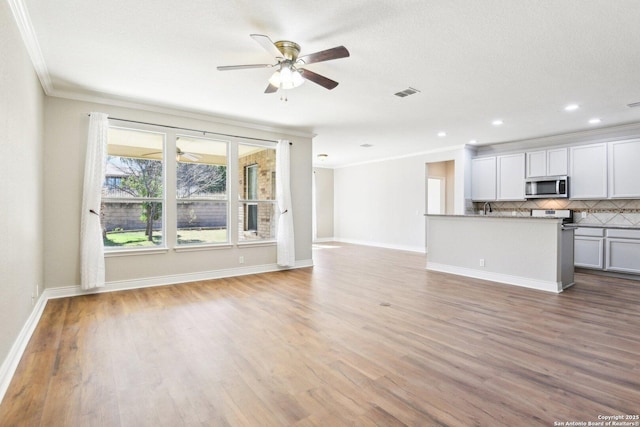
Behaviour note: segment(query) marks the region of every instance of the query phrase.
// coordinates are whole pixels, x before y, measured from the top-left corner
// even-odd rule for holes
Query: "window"
[[[258,164],[245,166],[245,183],[246,193],[245,200],[258,200],[258,178],[257,180]],[[245,207],[245,230],[256,234],[258,229],[257,208],[257,203],[246,202]]]
[[[192,244],[224,243],[229,241],[227,218],[228,209],[227,182],[228,146],[227,142],[184,136],[178,136],[176,142],[177,151],[176,186],[177,210],[177,245]]]
[[[275,169],[276,154],[275,145],[269,142],[241,142],[235,137],[228,140],[208,138],[206,133],[186,130],[178,131],[157,125],[139,124],[127,128],[111,126],[108,135],[106,172],[102,190],[101,215],[105,252],[137,250],[141,254],[147,249],[203,250],[214,245],[219,247],[231,244],[274,241],[277,214],[275,195],[276,182]]]
[[[110,127],[108,136],[106,174],[102,192],[102,224],[105,248],[153,247],[163,245],[164,228],[163,223],[164,175],[163,158],[165,134],[159,133]]]
[[[238,165],[239,183],[238,192],[240,201],[238,213],[239,242],[263,240],[271,240],[275,238],[275,158],[275,148],[243,144],[238,144]]]

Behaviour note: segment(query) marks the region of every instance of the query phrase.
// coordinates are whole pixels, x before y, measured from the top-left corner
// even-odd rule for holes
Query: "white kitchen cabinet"
[[[574,265],[578,267],[604,270],[604,229],[600,228],[578,228],[575,230],[574,245]]]
[[[471,186],[472,200],[477,201],[496,201],[496,157],[485,157],[483,158],[476,158],[471,160]]]
[[[526,153],[526,174],[527,178],[542,177],[546,176],[546,149],[541,151],[529,152]]]
[[[640,274],[640,230],[607,229],[606,246],[606,263],[605,267],[607,271],[613,271],[618,272]]]
[[[525,200],[524,182],[525,174],[525,153],[518,153],[516,154],[497,156],[497,200]]]
[[[640,139],[634,140],[614,141],[609,143],[608,148],[609,159],[608,166],[609,197],[614,198],[640,198]]]
[[[568,148],[559,148],[557,149],[550,149],[546,151],[546,172],[548,176],[564,176],[568,175]]]
[[[526,174],[527,178],[543,177],[548,176],[566,176],[568,173],[568,148],[557,148],[526,153]]]
[[[573,199],[607,199],[607,143],[599,143],[590,145],[570,147],[570,188],[569,197]]]

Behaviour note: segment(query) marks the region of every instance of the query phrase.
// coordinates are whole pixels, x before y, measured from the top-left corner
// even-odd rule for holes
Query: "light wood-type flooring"
[[[577,273],[576,285],[560,295],[426,271],[426,255],[345,244],[322,244],[315,247],[313,268],[53,300],[49,301],[0,408],[0,426],[383,426],[552,426],[570,422],[597,422],[603,416],[640,414],[640,282]]]

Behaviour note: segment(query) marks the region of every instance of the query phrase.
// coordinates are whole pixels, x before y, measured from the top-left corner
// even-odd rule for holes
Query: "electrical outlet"
[[[244,256],[239,256],[239,264],[244,264]]]
[[[581,217],[582,219],[586,219],[587,217],[587,213],[588,212],[585,211],[581,212]]]
[[[513,210],[515,211],[512,211],[512,216],[517,216],[517,211]]]
[[[484,267],[485,265],[485,259],[480,259],[479,263],[480,267]]]

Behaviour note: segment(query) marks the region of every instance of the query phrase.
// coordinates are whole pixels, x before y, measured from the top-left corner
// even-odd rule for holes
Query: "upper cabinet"
[[[563,176],[569,176],[569,198],[581,200],[590,199],[600,200],[610,198],[640,198],[640,138],[558,148],[552,148],[528,152],[472,159],[472,201],[514,201],[525,200],[525,178],[533,178]]]
[[[526,174],[527,178],[550,176],[564,176],[568,174],[568,152],[567,148],[557,148],[526,153]]]
[[[573,199],[603,199],[607,198],[607,144],[605,143],[587,145],[572,147],[570,149],[570,173],[569,175],[570,187],[569,197]]]
[[[525,179],[525,153],[518,153],[516,154],[497,156],[497,200],[525,200],[524,177]]]
[[[568,175],[568,148],[559,148],[557,149],[551,149],[546,151],[547,166],[547,176],[564,176]]]
[[[471,186],[472,200],[477,201],[492,201],[496,200],[496,157],[485,157],[483,158],[476,158],[471,160]]]
[[[608,157],[609,161],[608,175],[609,179],[609,196],[612,198],[640,198],[640,139],[615,141],[609,143]]]

